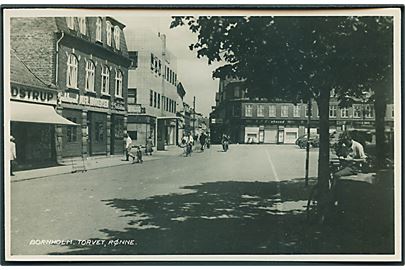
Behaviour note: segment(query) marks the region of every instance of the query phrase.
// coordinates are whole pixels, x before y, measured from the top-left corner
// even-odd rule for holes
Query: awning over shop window
[[[79,125],[70,121],[56,113],[56,112],[53,106],[28,103],[20,102],[14,102],[10,102],[11,114],[11,121],[20,122],[40,123],[45,124],[68,125]]]

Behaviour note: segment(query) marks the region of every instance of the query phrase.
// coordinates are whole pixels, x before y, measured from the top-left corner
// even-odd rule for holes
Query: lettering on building
[[[14,100],[26,101],[31,102],[49,104],[56,105],[57,101],[57,96],[56,92],[44,90],[32,89],[23,87],[11,86],[11,99]]]
[[[109,107],[109,101],[104,99],[97,98],[86,96],[80,96],[79,103],[81,105],[93,107],[104,108],[108,109]]]
[[[125,105],[124,101],[118,100],[111,102],[111,109],[122,111],[125,111]]]

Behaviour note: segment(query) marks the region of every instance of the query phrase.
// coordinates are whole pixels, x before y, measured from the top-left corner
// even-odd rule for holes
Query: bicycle
[[[329,162],[329,171],[328,188],[326,191],[322,189],[319,181],[314,185],[310,192],[306,208],[307,220],[317,222],[323,224],[327,218],[327,216],[332,215],[336,210],[336,206],[338,205],[336,183],[337,185],[337,179],[334,174],[341,169],[341,163],[339,159],[334,159]],[[323,209],[320,208],[322,205]]]

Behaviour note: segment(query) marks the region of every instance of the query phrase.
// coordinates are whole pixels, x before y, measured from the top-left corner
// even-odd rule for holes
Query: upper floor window
[[[68,28],[72,29],[73,31],[74,27],[74,21],[75,17],[67,17],[66,20]]]
[[[161,97],[160,93],[158,93],[157,98],[157,108],[160,109],[160,97]]]
[[[122,97],[122,86],[123,76],[121,71],[119,70],[116,71],[115,84],[115,96],[120,97]]]
[[[258,105],[257,112],[257,116],[260,117],[264,117],[264,105],[260,105],[262,104]]]
[[[128,56],[131,60],[131,64],[129,68],[130,69],[135,69],[138,65],[138,52],[136,51],[130,51],[132,52],[128,52]]]
[[[85,35],[86,33],[86,21],[85,17],[79,17],[78,20],[79,26],[79,30],[81,34]]]
[[[395,114],[394,113],[394,107],[392,107],[391,114],[391,116],[393,119]]]
[[[88,91],[94,91],[95,72],[95,67],[94,63],[91,60],[87,60],[86,63],[86,69],[85,86],[85,90]]]
[[[115,48],[118,50],[120,50],[120,28],[117,26],[115,26],[114,29],[114,36]]]
[[[335,118],[336,116],[337,106],[335,105],[330,105],[329,110],[329,117],[331,118]]]
[[[149,104],[151,108],[153,105],[153,90],[150,90],[150,101],[149,99],[150,103]]]
[[[97,41],[101,41],[102,39],[102,19],[99,17],[98,16],[96,23],[96,39]]]
[[[250,117],[253,115],[252,112],[252,106],[251,104],[247,104],[245,108],[245,116]]]
[[[128,91],[128,96],[127,103],[132,105],[137,104],[137,89],[135,88],[129,88]]]
[[[153,53],[151,53],[150,63],[150,67],[153,72],[154,69],[154,65],[155,67],[154,61],[155,59]]]
[[[77,88],[78,67],[78,60],[76,56],[74,54],[70,54],[68,57],[67,64],[67,74],[66,83],[67,87],[73,88]]]
[[[158,65],[158,71],[159,77],[161,75],[162,65],[161,61],[159,58]]]
[[[157,105],[157,92],[154,92],[154,100],[153,105],[156,109]]]
[[[101,92],[104,94],[108,94],[109,92],[109,85],[110,71],[108,66],[104,65],[102,67],[102,71],[101,75],[102,77]]]
[[[348,118],[349,116],[349,109],[347,108],[341,108],[340,112],[341,114],[341,118]]]
[[[269,105],[269,117],[276,117],[276,106],[274,105]]]
[[[107,21],[106,24],[106,41],[108,46],[111,46],[112,40],[112,27],[111,22]]]
[[[295,105],[293,108],[293,116],[296,117],[300,117],[300,105]]]
[[[368,118],[373,118],[374,116],[374,106],[372,105],[366,105],[365,107],[364,114],[365,112],[365,117]]]
[[[288,117],[288,105],[282,105],[281,108],[281,117]]]
[[[353,105],[353,117],[356,118],[361,118],[361,105]]]

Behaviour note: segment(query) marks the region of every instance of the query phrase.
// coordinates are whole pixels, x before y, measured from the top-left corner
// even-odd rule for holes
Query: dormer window
[[[106,37],[107,42],[106,40],[108,46],[111,46],[112,40],[112,27],[111,22],[107,21],[106,24],[106,33],[107,39]]]
[[[118,51],[120,48],[120,28],[117,26],[115,26],[114,29],[114,37],[115,47]]]
[[[78,18],[79,26],[79,30],[81,34],[86,35],[86,21],[85,17],[80,17]]]
[[[66,18],[67,26],[68,28],[74,30],[74,17],[68,17]]]
[[[102,19],[99,17],[98,16],[96,23],[96,41],[101,41],[102,39]]]

